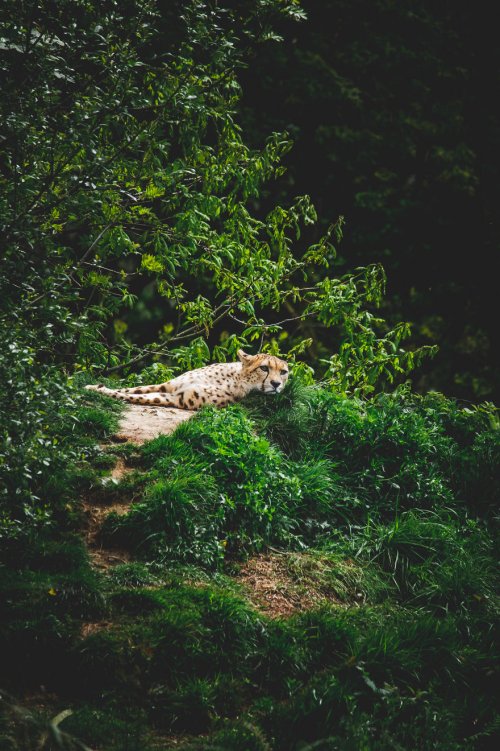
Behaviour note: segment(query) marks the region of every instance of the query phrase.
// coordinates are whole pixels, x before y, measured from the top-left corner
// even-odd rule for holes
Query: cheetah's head
[[[289,371],[288,364],[283,360],[269,354],[261,353],[254,355],[250,355],[239,349],[238,356],[243,365],[242,373],[243,377],[253,390],[257,390],[267,393],[279,393],[284,387],[288,378]]]

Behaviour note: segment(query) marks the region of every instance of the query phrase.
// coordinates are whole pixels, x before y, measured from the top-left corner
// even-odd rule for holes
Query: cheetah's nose
[[[275,388],[275,390],[282,384],[278,381],[271,381],[271,385]]]

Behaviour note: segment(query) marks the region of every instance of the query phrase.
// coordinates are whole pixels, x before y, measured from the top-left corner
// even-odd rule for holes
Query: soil
[[[125,461],[122,457],[118,457],[115,465],[111,472],[110,476],[112,480],[118,482],[127,474],[133,471],[132,468],[126,466]]]
[[[173,432],[178,425],[194,415],[194,411],[166,408],[149,407],[141,405],[128,405],[121,417],[118,429],[112,440],[120,442],[129,442],[139,445],[160,435],[167,435]],[[99,532],[105,518],[112,512],[122,515],[129,511],[130,503],[100,505],[94,502],[84,501],[84,511],[87,518],[87,527],[85,538],[92,564],[97,568],[106,570],[111,566],[130,561],[131,557],[127,550],[104,548],[99,539]],[[119,457],[109,477],[110,482],[119,482],[125,475],[133,470],[127,467],[123,458]]]
[[[326,592],[309,581],[300,582],[290,574],[287,565],[287,554],[283,553],[273,554],[269,553],[255,556],[249,559],[241,568],[235,580],[242,585],[246,596],[256,609],[272,618],[286,618],[296,613],[305,611],[329,602],[339,604],[332,592]]]
[[[109,631],[113,626],[113,621],[98,621],[100,622],[95,622],[83,623],[80,634],[82,639],[104,630]]]
[[[107,569],[111,566],[128,562],[131,557],[129,552],[125,550],[104,548],[99,540],[99,532],[103,522],[110,512],[114,512],[120,515],[125,514],[129,511],[129,504],[98,505],[84,501],[83,506],[84,512],[87,518],[87,528],[85,534],[85,539],[92,564],[99,569]]]
[[[129,441],[136,444],[141,444],[163,434],[167,435],[173,432],[178,425],[197,413],[193,411],[164,407],[151,407],[140,405],[129,405],[123,413],[114,439],[121,442]]]

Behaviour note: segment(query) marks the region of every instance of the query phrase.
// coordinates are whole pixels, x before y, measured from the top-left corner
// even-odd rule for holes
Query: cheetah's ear
[[[255,356],[245,353],[242,349],[238,349],[237,355],[240,361],[244,364],[250,364],[254,357]]]

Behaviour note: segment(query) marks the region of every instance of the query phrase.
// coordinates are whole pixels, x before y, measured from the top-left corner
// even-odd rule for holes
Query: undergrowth
[[[338,397],[320,388],[305,387],[293,381],[284,393],[271,400],[251,399],[245,406],[233,405],[225,409],[206,408],[193,419],[182,424],[172,436],[161,436],[142,447],[142,458],[148,481],[144,496],[125,517],[109,516],[104,534],[147,559],[192,561],[205,566],[217,566],[227,556],[244,555],[270,544],[296,549],[307,547],[331,548],[348,543],[361,554],[372,548],[361,539],[368,528],[369,539],[383,535],[384,524],[394,546],[404,531],[423,537],[422,550],[428,535],[437,543],[441,529],[466,541],[472,535],[480,543],[484,521],[492,519],[499,500],[498,483],[493,481],[500,457],[500,444],[492,410],[465,411],[439,395],[418,398],[404,391],[369,402]]]
[[[50,524],[5,540],[0,565],[0,661],[3,685],[11,694],[0,701],[0,738],[9,749],[31,751],[59,733],[60,748],[81,748],[78,742],[103,751],[155,751],[172,748],[194,751],[268,751],[421,749],[482,751],[494,747],[498,724],[495,708],[495,628],[499,622],[494,573],[499,436],[492,409],[465,409],[439,395],[415,396],[403,390],[368,401],[349,399],[292,381],[282,395],[218,410],[207,408],[175,431],[136,449],[126,446],[98,447],[114,427],[115,412],[104,398],[83,399],[69,430],[75,445],[73,468],[46,485],[56,502]],[[258,611],[235,575],[246,558],[262,553],[277,557],[295,593],[319,592],[318,605],[276,620]],[[102,503],[132,502],[127,515],[108,515],[100,542],[129,549],[134,560],[100,573],[91,567],[83,539],[82,497]],[[108,482],[107,474],[118,455],[136,470],[118,483]],[[47,706],[26,710],[17,706],[42,693]],[[70,706],[71,712],[53,729],[53,718]]]

